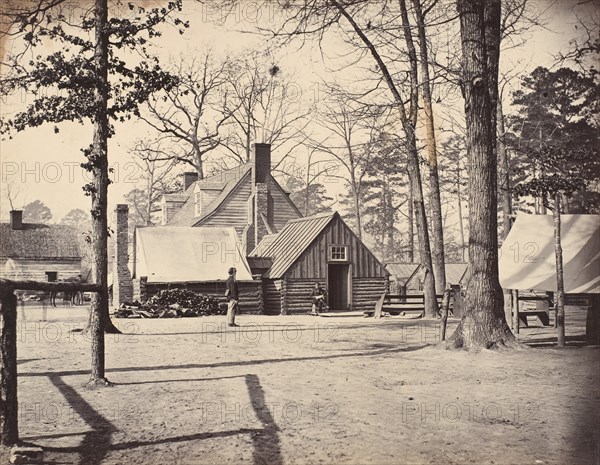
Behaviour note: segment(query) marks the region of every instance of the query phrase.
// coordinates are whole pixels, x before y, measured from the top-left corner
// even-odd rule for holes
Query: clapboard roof
[[[237,268],[237,280],[252,280],[250,269],[241,249],[235,229],[230,227],[200,227],[192,228],[188,226],[182,227],[163,226],[159,227],[136,227],[136,250],[135,277],[147,276],[149,282],[201,282],[223,280],[227,278],[227,272],[230,267]]]
[[[466,272],[468,264],[466,263],[461,262],[457,263],[445,263],[445,267],[446,285],[458,285],[462,284],[462,280]],[[412,274],[406,281],[406,285],[410,287],[413,280],[419,278],[423,278],[420,272],[422,265],[419,264],[417,268]]]
[[[12,229],[9,223],[0,223],[0,258],[5,259],[9,258],[26,259],[62,259],[66,260],[81,259],[81,255],[75,230],[71,227],[64,225],[54,225],[23,223],[22,229]]]
[[[556,270],[553,215],[535,215],[519,214],[502,246],[499,263],[499,276],[502,287],[508,289],[556,291]],[[600,293],[600,215],[561,215],[561,240],[563,263],[564,291],[568,293]]]

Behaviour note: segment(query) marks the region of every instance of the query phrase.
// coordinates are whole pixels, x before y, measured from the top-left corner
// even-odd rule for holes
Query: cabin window
[[[331,245],[330,248],[329,258],[333,261],[347,261],[348,259],[348,255],[347,251],[348,247],[343,245]]]
[[[45,273],[47,277],[47,281],[49,282],[53,282],[57,281],[57,272],[55,271],[47,271]]]

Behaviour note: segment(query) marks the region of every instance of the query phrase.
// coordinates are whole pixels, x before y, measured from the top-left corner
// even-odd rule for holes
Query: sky
[[[81,149],[90,143],[92,136],[91,126],[65,122],[60,125],[60,132],[55,135],[52,124],[13,135],[12,139],[0,141],[0,218],[6,220],[10,208],[6,193],[9,184],[13,192],[19,192],[13,207],[18,208],[39,198],[51,209],[54,221],[58,222],[72,208],[90,209],[90,199],[83,194],[82,185],[88,181],[86,172],[79,167],[83,159]],[[243,2],[226,23],[222,19],[224,14],[214,6],[207,6],[184,0],[185,17],[190,20],[190,28],[182,37],[174,31],[167,32],[158,44],[156,52],[162,60],[180,56],[191,56],[210,47],[217,55],[227,56],[248,49],[260,50],[268,48],[260,35],[248,32],[256,29],[256,25],[267,27],[274,23],[274,9],[268,8],[257,11],[255,2]],[[502,56],[502,67],[506,70],[521,68],[526,72],[538,66],[551,66],[558,52],[567,50],[571,39],[576,36],[574,13],[598,15],[598,7],[593,4],[576,7],[577,2],[571,0],[541,1],[537,4],[546,11],[546,28],[531,30],[525,46],[507,51]],[[152,137],[152,133],[144,122],[133,122],[117,125],[117,134],[109,142],[109,164],[114,169],[113,182],[109,190],[110,212],[115,205],[123,202],[123,196],[141,180],[142,174],[129,153],[136,140]],[[278,52],[278,64],[294,75],[295,86],[303,99],[319,98],[318,82],[330,72],[323,64],[318,47],[310,43],[300,50],[293,48]],[[34,99],[32,95],[14,95],[0,101],[0,114],[6,115],[23,108]],[[295,161],[301,164],[303,160],[297,157]],[[330,189],[340,189],[338,184]]]

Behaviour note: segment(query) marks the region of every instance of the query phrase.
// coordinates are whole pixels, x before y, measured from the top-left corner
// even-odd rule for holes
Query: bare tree
[[[238,163],[244,163],[250,159],[252,142],[258,141],[271,144],[273,153],[283,152],[283,156],[279,158],[279,162],[305,140],[305,129],[309,122],[308,118],[311,108],[306,106],[307,98],[293,81],[293,77],[281,69],[270,55],[264,56],[257,53],[253,53],[233,61],[227,78],[230,97],[227,102],[226,114],[230,118],[228,122],[229,137],[223,145]]]
[[[164,157],[154,157],[154,162],[174,160],[190,165],[198,172],[200,179],[204,178],[204,162],[208,154],[219,146],[223,140],[222,129],[231,114],[225,111],[227,105],[227,93],[225,89],[231,66],[228,60],[217,62],[209,51],[199,58],[181,58],[179,62],[172,66],[171,73],[179,78],[178,85],[167,90],[161,95],[152,96],[147,102],[148,114],[141,113],[141,118],[161,135],[156,144],[170,143],[170,153],[164,153]],[[159,151],[157,146],[155,153]]]

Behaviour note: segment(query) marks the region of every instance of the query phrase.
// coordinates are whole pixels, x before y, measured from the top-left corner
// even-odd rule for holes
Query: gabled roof
[[[279,234],[268,234],[263,237],[261,241],[249,255],[256,257],[266,257],[265,252],[275,240]]]
[[[412,276],[415,271],[420,265],[417,263],[389,263],[385,266],[397,282],[405,282]]]
[[[273,265],[264,276],[265,278],[276,279],[280,279],[313,241],[338,214],[337,212],[316,215],[289,221],[281,231],[272,240],[269,235],[265,237],[268,242],[263,245],[263,240],[250,255],[256,256],[255,252],[260,252],[260,256],[269,257],[273,259]]]
[[[148,282],[198,282],[226,280],[229,267],[237,268],[237,280],[252,280],[252,275],[247,262],[242,252],[235,229],[226,227],[183,227],[162,226],[158,227],[136,227],[136,264],[135,277],[148,276]]]
[[[500,284],[507,289],[556,291],[556,269],[554,243],[554,227],[552,215],[533,215],[519,214],[502,246],[499,263]],[[561,215],[561,240],[563,260],[564,293],[600,293],[600,215]]]
[[[228,170],[223,171],[198,181],[190,185],[184,194],[179,194],[186,197],[186,201],[166,225],[171,226],[193,226],[197,224],[214,212],[219,205],[224,201],[240,182],[243,179],[248,176],[251,170],[251,164],[244,164]],[[195,216],[194,190],[197,186],[201,188],[205,187],[209,189],[221,188],[222,189],[218,196],[206,207],[203,214],[199,217]]]
[[[446,280],[447,284],[454,285],[460,284],[462,279],[466,272],[468,264],[460,262],[462,263],[445,263],[445,270]]]
[[[43,259],[82,259],[75,230],[71,227],[64,225],[54,225],[23,223],[23,229],[15,230],[7,223],[0,223],[0,258]]]

